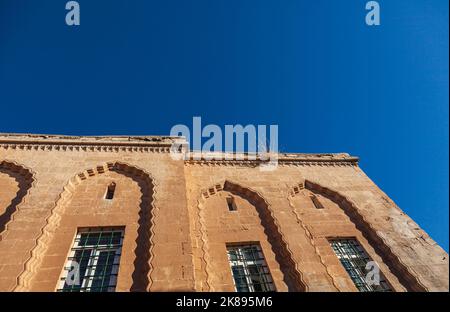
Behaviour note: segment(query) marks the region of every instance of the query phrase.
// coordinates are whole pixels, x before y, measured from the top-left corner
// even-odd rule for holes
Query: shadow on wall
[[[302,280],[301,274],[298,271],[289,251],[287,244],[283,239],[280,231],[271,212],[267,202],[256,192],[248,188],[243,187],[230,181],[225,181],[222,187],[214,192],[223,190],[247,200],[252,206],[254,206],[257,212],[265,233],[275,255],[276,261],[280,264],[280,269],[283,274],[283,279],[288,288],[288,291],[299,292],[306,291],[306,287]]]
[[[149,275],[151,270],[150,263],[151,255],[150,251],[151,245],[150,238],[151,240],[152,212],[153,192],[154,188],[152,180],[147,174],[140,170],[133,167],[122,167],[125,165],[119,164],[115,164],[115,167],[111,170],[122,174],[136,181],[141,189],[141,202],[139,211],[138,228],[138,235],[136,240],[136,244],[134,266],[134,270],[132,274],[132,278],[133,282],[130,291],[139,292],[143,292],[147,291],[150,285]],[[138,171],[138,175],[137,173],[132,171]]]
[[[12,218],[13,214],[17,211],[17,207],[24,199],[27,194],[33,183],[33,174],[27,169],[19,165],[6,161],[2,161],[0,164],[0,172],[8,176],[8,179],[14,179],[18,184],[19,189],[15,196],[4,210],[0,215],[0,242],[2,239],[2,234],[6,229],[7,225]]]
[[[150,262],[151,258],[152,216],[154,185],[153,181],[149,174],[140,169],[130,165],[116,162],[96,167],[92,169],[86,170],[72,177],[64,188],[55,207],[47,219],[47,223],[44,227],[36,245],[30,253],[30,258],[26,261],[24,270],[18,279],[15,291],[28,291],[42,260],[43,255],[47,252],[48,247],[46,242],[50,241],[53,237],[59,221],[72,197],[76,186],[80,185],[85,180],[108,171],[113,171],[131,178],[138,183],[141,190],[141,202],[139,207],[138,230],[136,241],[134,268],[132,275],[132,284],[129,291],[142,292],[148,291],[151,284],[150,276],[151,270],[151,266]]]
[[[391,250],[387,245],[360,213],[356,206],[344,196],[337,192],[310,181],[305,181],[305,188],[317,194],[319,194],[329,199],[339,206],[355,225],[358,230],[360,231],[391,271],[399,280],[402,285],[409,291],[423,292],[427,290]]]

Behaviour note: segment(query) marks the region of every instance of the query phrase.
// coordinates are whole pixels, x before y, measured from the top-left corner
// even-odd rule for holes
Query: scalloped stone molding
[[[319,252],[315,243],[314,238],[301,218],[298,213],[294,208],[296,207],[293,202],[293,198],[299,194],[301,190],[305,189],[304,181],[294,186],[289,189],[287,199],[292,210],[295,216],[298,223],[302,228],[310,244],[314,249],[320,260],[320,262],[323,266],[331,282],[336,290],[337,292],[339,289],[335,280],[335,279],[327,266],[326,266],[324,261]]]
[[[156,183],[150,174],[144,170],[129,164],[117,162],[107,162],[109,163],[85,170],[77,174],[71,178],[63,189],[44,225],[39,236],[36,240],[35,246],[30,253],[30,258],[24,263],[24,270],[17,279],[17,285],[13,291],[29,291],[34,276],[51,241],[58,226],[65,209],[72,198],[73,192],[77,186],[85,180],[108,171],[114,171],[118,173],[126,175],[132,178],[141,178],[145,185],[141,185],[142,199],[140,206],[139,216],[138,241],[140,242],[135,249],[136,259],[134,263],[135,267],[140,265],[140,270],[133,271],[133,284],[130,291],[148,291],[152,285],[151,274],[153,268],[151,263],[154,257],[152,240],[154,236],[156,204]]]
[[[393,251],[391,247],[387,243],[370,224],[360,212],[355,203],[350,200],[345,196],[336,191],[309,180],[305,180],[304,187],[312,192],[317,193],[335,202],[347,215],[350,219],[361,232],[371,245],[382,258],[384,262],[398,279],[403,286],[409,291],[429,291],[420,281],[417,275],[410,270]]]
[[[267,234],[268,240],[279,264],[289,291],[307,291],[308,288],[305,283],[298,264],[295,260],[284,236],[280,230],[279,224],[273,213],[271,206],[260,193],[249,188],[240,185],[229,180],[226,180],[201,191],[201,195],[197,205],[199,219],[202,244],[203,257],[202,261],[204,262],[207,279],[207,291],[214,291],[214,288],[209,278],[211,269],[210,266],[211,260],[209,255],[208,246],[207,226],[204,214],[205,206],[205,200],[221,191],[225,191],[240,196],[245,199],[254,206],[257,211],[264,229]]]

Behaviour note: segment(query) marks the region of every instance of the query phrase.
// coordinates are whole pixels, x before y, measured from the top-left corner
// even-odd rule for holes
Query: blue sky
[[[447,251],[449,238],[448,155],[449,142],[448,107],[448,0],[381,0],[381,26],[368,28],[365,23],[365,1],[357,0],[227,0],[157,1],[81,0],[81,26],[69,28],[65,23],[65,0],[0,0],[0,100],[1,114],[0,132],[21,132],[90,135],[110,134],[135,135],[167,135],[174,124],[192,125],[192,116],[201,116],[203,123],[226,124],[279,124],[279,150],[293,152],[346,152],[361,157],[360,166],[388,195]]]

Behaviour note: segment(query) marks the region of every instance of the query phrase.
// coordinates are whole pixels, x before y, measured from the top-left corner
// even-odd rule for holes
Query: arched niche
[[[154,233],[154,204],[155,184],[150,174],[135,166],[117,162],[112,162],[86,170],[75,175],[66,184],[48,218],[25,266],[24,272],[19,276],[16,291],[37,290],[53,291],[58,282],[60,272],[66,260],[67,253],[70,248],[77,229],[81,227],[125,226],[125,234],[118,280],[117,290],[140,291],[148,291],[151,286],[151,278],[152,240]],[[108,187],[112,182],[116,184],[114,198],[106,200],[105,195]],[[80,220],[73,219],[77,213]],[[49,278],[48,286],[45,282],[45,278]],[[46,276],[41,276],[45,272]]]
[[[312,199],[315,197],[320,203],[321,199],[323,202],[330,201],[342,210],[351,222],[367,241],[374,250],[381,258],[383,262],[406,290],[411,291],[427,291],[426,287],[424,287],[413,273],[408,270],[407,266],[403,264],[399,257],[395,254],[373,227],[365,218],[357,207],[356,204],[340,193],[336,191],[309,180],[305,180],[294,187],[290,191],[290,196],[294,197],[300,194],[305,197],[305,204],[309,205],[310,209],[316,210],[318,208]],[[306,204],[307,200],[311,203]]]
[[[260,229],[265,235],[267,242],[267,248],[271,253],[265,254],[266,260],[270,262],[273,255],[273,267],[279,268],[280,276],[286,291],[305,291],[306,288],[301,275],[289,249],[287,244],[282,235],[278,224],[268,203],[258,192],[228,180],[223,182],[215,184],[202,192],[201,197],[198,202],[198,206],[203,257],[203,261],[205,268],[207,286],[205,290],[213,291],[218,289],[223,290],[222,288],[216,286],[217,282],[214,262],[220,260],[222,263],[221,268],[230,266],[224,263],[226,259],[225,252],[225,242],[239,243],[232,238],[230,239],[226,238],[227,234],[227,228],[220,229],[221,233],[214,233],[214,228],[218,228],[209,214],[214,210],[223,209],[222,214],[232,222],[233,214],[235,213],[239,214],[242,205],[246,209],[250,209],[255,212],[253,215],[257,220]],[[233,232],[239,237],[244,237],[244,242],[253,242],[260,241],[263,246],[266,242],[256,239],[252,235],[252,228],[254,235],[258,234],[259,229],[254,229],[254,222],[249,224],[250,230],[247,235],[239,236],[239,230],[233,228]],[[223,205],[219,209],[216,204],[211,202],[215,197],[223,196]],[[242,203],[237,202],[235,207],[231,208],[229,202],[225,199],[231,196]],[[212,244],[222,246],[222,249],[214,254],[216,248]],[[247,232],[245,223],[243,221],[239,226],[243,227],[243,231]],[[243,218],[252,218],[252,214],[247,213]],[[222,234],[226,237],[217,244],[217,239],[221,239]],[[230,272],[223,271],[226,275],[230,275]],[[275,280],[278,277],[273,276]]]

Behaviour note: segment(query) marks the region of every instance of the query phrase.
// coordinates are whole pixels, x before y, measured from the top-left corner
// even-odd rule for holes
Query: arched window
[[[114,182],[112,182],[108,185],[105,197],[105,199],[110,200],[112,200],[114,196],[116,185],[116,183]]]
[[[310,198],[314,205],[316,209],[323,209],[324,207],[316,195],[312,194],[311,196],[310,194]]]
[[[235,211],[237,210],[237,206],[236,206],[234,198],[231,196],[227,197],[226,199],[229,211]]]

